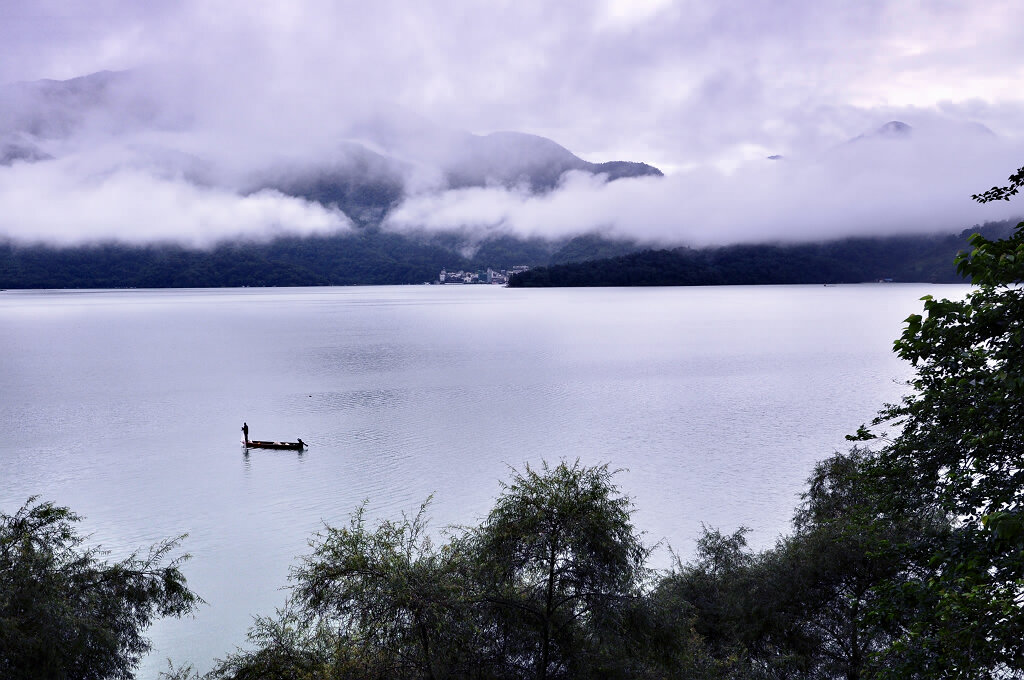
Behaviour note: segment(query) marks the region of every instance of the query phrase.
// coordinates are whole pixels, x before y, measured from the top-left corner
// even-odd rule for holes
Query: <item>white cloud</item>
[[[753,3],[743,0],[557,1],[530,0],[339,3],[332,0],[239,0],[136,3],[132,0],[101,0],[86,4],[0,0],[0,82],[50,77],[65,78],[105,68],[145,67],[163,136],[156,143],[194,157],[210,173],[204,189],[137,159],[97,187],[68,163],[43,169],[0,169],[6,188],[0,210],[3,231],[50,233],[83,240],[113,233],[140,240],[182,230],[190,239],[244,229],[267,235],[276,223],[303,233],[340,217],[335,213],[279,196],[243,197],[234,193],[252,173],[280,163],[329,159],[350,122],[399,106],[451,127],[479,132],[516,130],[548,136],[590,161],[637,159],[677,173],[665,182],[619,182],[603,187],[572,178],[561,191],[540,198],[490,189],[410,198],[392,223],[453,224],[460,218],[528,233],[565,232],[600,224],[659,238],[675,234],[696,241],[763,233],[785,234],[890,228],[917,229],[937,222],[914,205],[942,203],[980,188],[974,178],[988,172],[982,188],[1004,179],[1024,158],[1008,159],[1024,136],[1024,27],[1016,0],[929,2],[820,0]],[[815,164],[830,149],[893,118],[924,126],[930,120],[981,122],[1001,134],[1007,154],[991,150],[977,154],[951,140],[936,141],[929,168],[907,159],[897,175]],[[104,208],[97,197],[115,198],[130,182],[147,183],[184,217],[191,199],[199,205],[192,216],[209,226],[170,225],[165,214],[149,215],[140,201]],[[106,155],[110,144],[136,145],[138,137],[112,137],[117,121],[96,121],[61,152]],[[26,208],[27,196],[57,200],[58,176],[79,203],[92,196],[97,218],[64,219],[55,204]],[[778,153],[795,162],[767,169],[758,156]],[[239,219],[216,217],[233,204]],[[901,198],[888,195],[885,186],[902,186]],[[956,167],[960,156],[971,159],[969,168]]]
[[[614,30],[629,30],[639,24],[652,20],[672,5],[672,0],[605,0],[596,22],[597,29]]]
[[[1021,207],[1012,203],[978,205],[969,196],[1005,180],[1024,156],[1024,146],[976,132],[963,139],[947,139],[948,126],[929,130],[927,125],[908,140],[868,139],[840,146],[816,158],[750,161],[729,172],[699,168],[660,178],[640,178],[607,183],[585,174],[571,173],[558,191],[540,196],[498,188],[468,189],[412,197],[392,213],[388,226],[394,229],[457,229],[461,227],[531,236],[564,237],[598,228],[611,235],[636,238],[658,244],[703,246],[741,242],[794,241],[899,233],[953,233],[978,223],[1021,215]]]
[[[0,233],[15,237],[18,241],[76,243],[104,240],[138,243],[166,240],[198,246],[208,246],[222,240],[236,237],[266,239],[284,233],[317,234],[330,233],[349,228],[351,223],[342,212],[272,191],[266,191],[244,196],[222,189],[198,186],[181,178],[161,177],[142,169],[118,168],[99,174],[85,173],[72,160],[31,164],[16,163],[0,170]]]

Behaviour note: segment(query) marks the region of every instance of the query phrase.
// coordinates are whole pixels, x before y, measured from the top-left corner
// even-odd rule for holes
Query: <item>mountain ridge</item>
[[[415,192],[486,186],[525,187],[536,194],[553,190],[566,172],[577,171],[603,176],[607,182],[630,177],[662,176],[661,170],[642,162],[614,160],[601,163],[587,162],[549,138],[510,130],[482,135],[444,128],[424,118],[396,108],[382,115],[380,121],[349,121],[347,128],[339,128],[336,141],[308,156],[282,147],[269,159],[250,168],[232,189],[248,194],[267,188],[349,212],[358,225],[379,224],[388,210],[403,198]],[[87,131],[103,133],[114,141],[132,132],[170,130],[180,135],[188,116],[173,118],[173,124],[162,118],[160,103],[149,89],[143,73],[132,71],[105,71],[66,80],[25,81],[0,87],[0,164],[47,162],[57,156],[54,143]],[[161,150],[165,156],[194,155],[199,165],[216,166],[215,162],[192,150],[170,147]],[[216,182],[218,173],[213,172],[209,181]]]
[[[454,234],[435,234],[423,239],[373,228],[327,236],[284,236],[266,243],[235,241],[204,250],[171,244],[132,246],[110,243],[61,248],[39,245],[30,246],[0,240],[0,289],[288,286],[414,284],[436,281],[440,269],[481,271],[487,268],[505,269],[524,264],[534,268],[511,279],[512,287],[849,283],[888,279],[904,282],[961,282],[952,261],[957,252],[968,248],[967,236],[977,230],[994,239],[1010,233],[1016,222],[1004,221],[976,226],[956,234],[849,238],[823,242],[786,245],[767,243],[703,248],[654,249],[650,244],[612,239],[591,234],[555,241],[499,236],[477,243],[473,254],[463,253],[465,244]]]
[[[957,234],[910,235],[879,237],[851,237],[835,240],[783,245],[776,243],[745,244],[697,249],[682,247],[671,249],[648,249],[619,256],[536,268],[511,276],[508,286],[518,288],[549,287],[609,287],[719,285],[765,285],[859,283],[875,281],[898,282],[958,283],[964,280],[953,265],[956,253],[970,251],[968,237],[977,231],[992,239],[1006,238],[1014,231],[1016,219],[976,225]]]

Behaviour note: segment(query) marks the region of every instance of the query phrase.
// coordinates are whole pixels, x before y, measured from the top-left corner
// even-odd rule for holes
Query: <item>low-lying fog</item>
[[[209,5],[197,1],[146,10],[119,0],[103,3],[102,11],[25,7],[1,27],[0,95],[0,237],[65,244],[111,239],[134,243],[169,240],[200,246],[237,237],[264,239],[283,233],[334,233],[373,223],[394,230],[454,230],[556,238],[591,231],[665,244],[708,244],[954,230],[1023,212],[1012,204],[977,206],[969,196],[1001,182],[1024,162],[1021,99],[1005,57],[1022,43],[1011,5],[907,9],[901,2],[854,8],[836,1],[799,9],[702,2],[685,6],[666,0],[510,4],[485,8],[441,1],[411,8],[393,0],[354,10],[326,2],[270,3],[258,14],[244,3]],[[647,166],[595,166],[606,161],[633,161]],[[986,34],[985,45],[965,36]]]

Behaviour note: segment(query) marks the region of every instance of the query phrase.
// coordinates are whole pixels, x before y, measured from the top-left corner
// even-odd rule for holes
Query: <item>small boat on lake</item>
[[[306,446],[300,437],[296,442],[278,441],[246,440],[244,443],[245,448],[259,448],[285,450],[293,450],[302,451]]]
[[[246,449],[255,448],[302,451],[306,446],[302,439],[298,438],[296,442],[277,441],[249,440],[247,423],[243,423],[242,430],[244,440],[243,445]]]

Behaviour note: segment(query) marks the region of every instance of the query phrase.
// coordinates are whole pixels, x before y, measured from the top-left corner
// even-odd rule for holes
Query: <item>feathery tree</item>
[[[143,633],[156,617],[188,615],[201,601],[188,587],[179,567],[188,556],[170,557],[183,537],[157,543],[145,554],[135,553],[118,562],[108,564],[100,547],[85,547],[85,540],[76,530],[75,523],[82,519],[68,509],[32,498],[12,515],[0,513],[0,677],[27,680],[93,680],[133,678],[133,671],[150,646]]]

